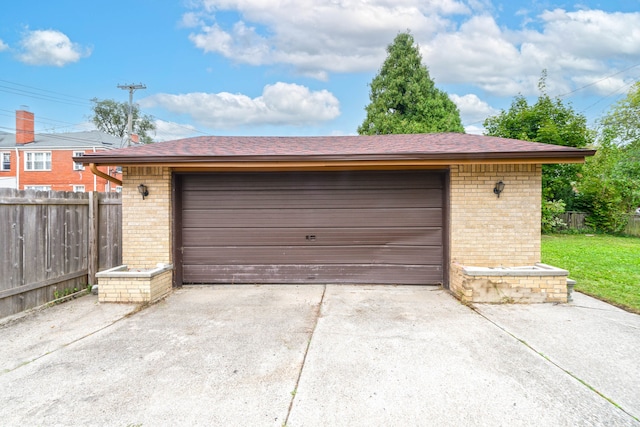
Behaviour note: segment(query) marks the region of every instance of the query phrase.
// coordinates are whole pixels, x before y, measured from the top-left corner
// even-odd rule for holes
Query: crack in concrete
[[[542,352],[538,350],[524,340],[517,336],[482,313],[474,306],[470,304],[468,307],[477,314],[507,334],[556,367],[604,399],[636,421],[640,421],[640,419],[629,412],[622,407],[612,399],[605,395],[590,384],[556,362]]]
[[[323,291],[315,313],[315,321],[305,349],[303,359],[299,370],[294,389],[291,393],[292,397],[290,402],[283,426],[286,426],[292,411],[297,392],[298,387],[302,374],[306,361],[310,346],[317,327],[327,286],[326,283],[323,288]]]
[[[117,323],[132,316],[133,315],[141,311],[148,306],[143,304],[138,306],[132,311],[127,313],[123,316],[116,319],[108,324],[89,333],[65,343],[60,344],[60,346],[43,354],[37,356],[30,360],[25,361],[19,365],[11,369],[6,369],[0,372],[0,375],[4,375],[29,365],[34,362],[69,346],[85,339],[113,326]]]

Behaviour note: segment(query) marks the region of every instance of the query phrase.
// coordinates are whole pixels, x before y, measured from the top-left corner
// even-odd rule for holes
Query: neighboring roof
[[[121,139],[100,131],[96,130],[92,131],[42,134],[36,133],[34,142],[23,144],[16,144],[16,138],[14,133],[0,133],[0,149],[14,148],[34,150],[42,149],[85,148],[99,147],[109,150],[121,147],[122,143]]]
[[[236,162],[341,161],[389,161],[400,160],[445,161],[503,160],[508,159],[534,160],[543,163],[557,163],[583,161],[585,157],[595,154],[595,150],[590,150],[487,136],[452,133],[429,134],[354,136],[290,137],[241,137],[211,136],[182,139],[126,148],[100,153],[90,153],[76,160],[99,165],[155,164],[172,164],[191,165]]]

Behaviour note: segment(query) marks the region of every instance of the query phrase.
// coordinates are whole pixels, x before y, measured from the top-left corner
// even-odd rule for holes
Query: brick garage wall
[[[172,262],[171,243],[172,236],[171,221],[171,171],[165,167],[130,167],[123,167],[123,188],[122,192],[123,220],[122,228],[123,244],[123,263],[132,268],[154,268],[159,262],[168,264]],[[138,190],[138,184],[146,184],[149,194],[144,201]]]
[[[469,266],[500,267],[509,267],[531,265],[540,262],[541,231],[540,227],[541,193],[541,165],[506,165],[452,165],[450,172],[450,246],[451,262]],[[499,199],[493,192],[494,185],[499,179],[505,183],[504,190]]]

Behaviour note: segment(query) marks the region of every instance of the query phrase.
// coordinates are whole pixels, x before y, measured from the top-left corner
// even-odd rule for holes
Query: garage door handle
[[[316,240],[316,236],[314,235],[306,235],[306,240],[310,241],[314,241]]]

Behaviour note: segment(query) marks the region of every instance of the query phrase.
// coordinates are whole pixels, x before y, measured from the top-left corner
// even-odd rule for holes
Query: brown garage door
[[[298,172],[187,174],[180,176],[182,192],[182,283],[338,283],[435,284],[443,282],[443,174],[423,171],[351,172]]]

